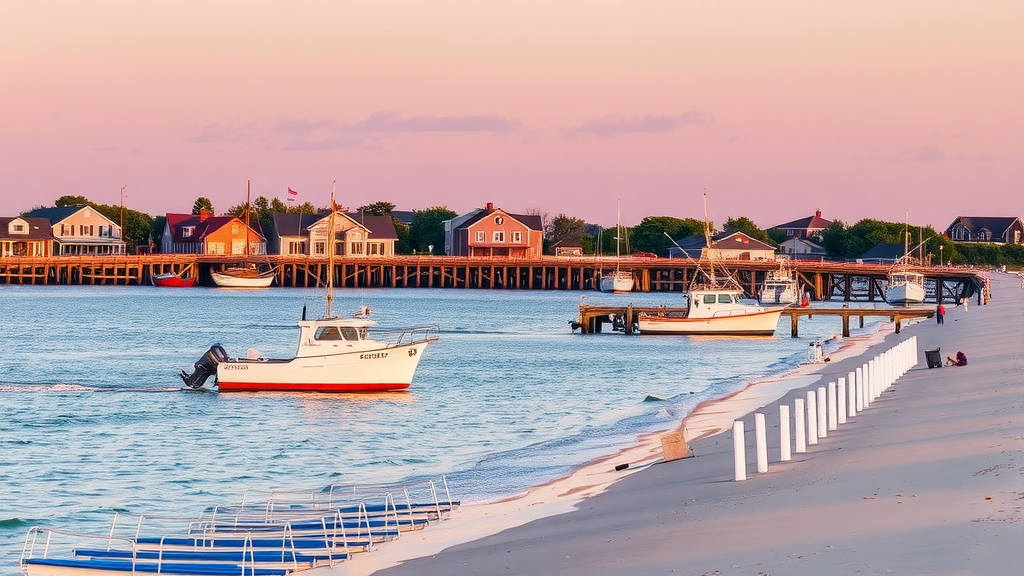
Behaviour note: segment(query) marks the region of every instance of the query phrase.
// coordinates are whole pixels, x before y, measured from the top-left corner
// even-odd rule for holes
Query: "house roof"
[[[793,237],[782,242],[781,244],[790,244],[788,243],[797,244],[803,244],[808,246],[814,251],[819,251],[823,253],[827,252],[825,248],[816,243],[805,238]]]
[[[821,217],[821,211],[817,210],[814,215],[789,222],[775,226],[771,229],[792,229],[821,230],[827,229],[832,222]]]
[[[410,226],[415,216],[415,211],[397,210],[392,210],[391,215],[395,217],[400,223]]]
[[[273,213],[274,228],[278,236],[289,236],[304,235],[305,230],[322,220],[328,217],[329,213],[321,214],[307,214]],[[392,218],[388,215],[378,216],[356,212],[354,213],[342,213],[347,217],[367,229],[372,240],[397,240],[398,238]]]
[[[0,217],[0,238],[7,238],[25,240],[53,240],[52,229],[52,225],[48,219],[44,218],[28,217],[21,216],[19,217]],[[21,220],[25,221],[28,227],[28,234],[9,234],[9,224],[15,220]]]
[[[896,243],[879,243],[861,255],[859,259],[866,260],[897,260],[903,256],[905,248],[904,244]]]
[[[775,251],[774,247],[753,238],[742,232],[720,232],[711,236],[712,247],[719,250],[734,249],[761,250],[766,250]],[[693,235],[676,242],[680,247],[688,251],[691,249],[703,249],[706,245],[706,241],[704,235]]]
[[[171,232],[172,242],[177,243],[202,243],[206,237],[230,223],[235,222],[245,225],[240,219],[234,216],[207,216],[204,220],[198,215],[167,213],[166,218],[167,224]],[[194,227],[193,233],[187,237],[183,235],[183,230],[188,227]],[[251,229],[259,235],[263,236],[257,222]]]
[[[463,222],[456,229],[467,228],[478,222],[484,218],[494,213],[499,212],[518,221],[524,225],[529,229],[539,231],[543,230],[543,223],[540,215],[525,215],[509,213],[501,209],[485,210],[481,209],[473,216]]]
[[[582,248],[582,244],[579,238],[565,238],[560,240],[552,245],[553,247],[568,248]]]
[[[86,208],[91,208],[97,215],[113,224],[109,219],[93,207],[86,205],[74,205],[68,206],[42,208],[36,209],[26,213],[24,216],[36,218],[46,218],[52,226],[64,220],[82,210]]]
[[[972,217],[958,216],[950,225],[946,230],[947,233],[952,231],[956,224],[960,223],[974,234],[983,229],[989,230],[996,236],[1003,236],[1018,218],[1014,217]]]

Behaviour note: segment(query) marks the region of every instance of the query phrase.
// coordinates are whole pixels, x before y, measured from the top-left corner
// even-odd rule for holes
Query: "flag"
[[[287,200],[289,201],[293,201],[297,200],[293,197],[298,196],[298,192],[293,190],[289,187],[287,190],[288,197]]]

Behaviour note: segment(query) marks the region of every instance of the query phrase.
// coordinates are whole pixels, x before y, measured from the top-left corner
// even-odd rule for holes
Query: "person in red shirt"
[[[937,324],[941,325],[944,324],[944,316],[946,311],[944,306],[939,302],[936,309],[936,314]]]

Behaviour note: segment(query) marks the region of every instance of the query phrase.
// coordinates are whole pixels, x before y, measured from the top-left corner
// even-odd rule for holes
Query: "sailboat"
[[[620,218],[620,211],[618,203],[617,210],[616,233],[615,237],[616,245],[616,266],[614,272],[606,274],[602,272],[600,283],[600,290],[604,292],[621,293],[627,293],[632,291],[634,284],[634,279],[631,271],[621,269],[621,241],[623,234]]]
[[[242,391],[363,392],[404,390],[409,387],[419,362],[429,343],[437,339],[438,328],[435,324],[411,327],[392,331],[385,335],[370,333],[377,323],[369,318],[371,310],[364,306],[349,317],[333,315],[335,245],[331,242],[329,248],[325,315],[318,320],[306,320],[305,308],[299,323],[299,339],[297,352],[293,358],[277,359],[264,358],[256,349],[250,349],[245,357],[231,358],[219,344],[213,346],[196,362],[193,374],[182,371],[180,376],[188,387],[200,389],[209,377],[215,375],[219,392]],[[328,238],[335,238],[335,223],[338,213],[332,188],[331,203],[332,211]]]
[[[638,320],[640,334],[725,335],[749,335],[772,336],[776,329],[784,307],[766,307],[745,299],[743,289],[727,270],[716,271],[715,251],[712,247],[710,224],[707,214],[705,193],[705,213],[704,234],[707,248],[696,263],[696,270],[687,295],[687,307],[680,311],[670,311],[666,308],[654,313],[640,313]]]
[[[242,265],[231,267],[218,271],[211,271],[211,277],[216,285],[222,287],[251,288],[267,288],[273,283],[275,276],[274,270],[260,270],[255,263],[247,263]],[[249,237],[251,217],[250,186],[247,180],[247,200],[245,212],[246,240],[245,253],[248,257],[251,252]]]
[[[919,304],[923,302],[925,296],[924,275],[911,268],[909,242],[909,225],[908,220],[905,225],[904,242],[904,253],[888,272],[888,282],[885,292],[885,301],[891,305],[904,305]]]

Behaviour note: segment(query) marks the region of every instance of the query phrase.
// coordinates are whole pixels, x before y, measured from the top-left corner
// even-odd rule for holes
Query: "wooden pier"
[[[448,288],[505,290],[556,290],[583,291],[597,290],[601,271],[615,268],[616,259],[589,257],[545,257],[530,259],[429,256],[398,256],[386,258],[339,257],[332,272],[337,287]],[[91,285],[149,285],[153,275],[172,272],[196,275],[201,285],[214,286],[209,272],[254,261],[276,272],[276,287],[312,287],[325,285],[328,272],[327,257],[302,255],[245,257],[237,255],[156,255],[132,256],[67,256],[44,258],[0,257],[0,284]],[[793,261],[802,288],[815,300],[883,302],[888,266],[858,263]],[[618,264],[633,274],[636,292],[685,292],[695,271],[693,261],[661,258],[622,258]],[[977,295],[979,303],[986,303],[990,293],[986,274],[972,269],[938,266],[923,269],[931,302],[956,301]],[[755,297],[768,271],[777,269],[778,264],[770,261],[732,260],[724,262],[750,297]]]
[[[798,323],[800,317],[827,316],[839,316],[842,321],[842,336],[850,337],[850,319],[856,317],[863,329],[865,317],[886,317],[895,324],[895,332],[900,333],[902,320],[914,318],[932,318],[936,311],[931,307],[852,308],[846,306],[840,308],[787,306],[783,312],[783,316],[789,316],[791,320],[791,336],[795,338],[799,336]],[[604,324],[611,324],[612,331],[620,331],[627,335],[637,333],[636,327],[641,313],[656,315],[666,313],[682,313],[686,308],[671,308],[660,306],[634,306],[630,304],[618,306],[580,304],[578,318],[572,325],[573,329],[579,329],[582,334],[602,333]]]

